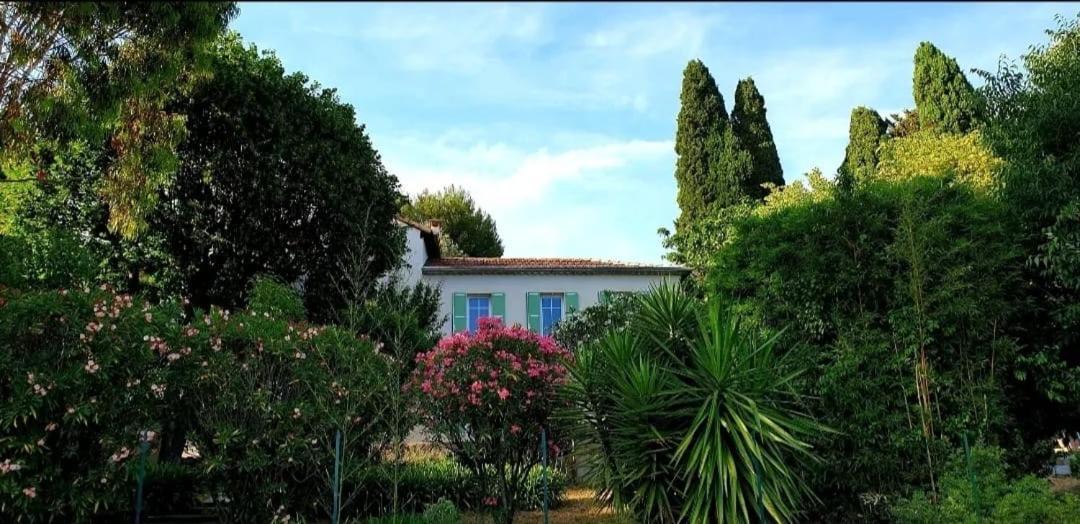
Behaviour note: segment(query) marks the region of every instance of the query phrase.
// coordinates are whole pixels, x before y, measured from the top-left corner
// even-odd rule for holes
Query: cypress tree
[[[765,102],[752,79],[748,77],[738,82],[735,93],[735,100],[731,117],[734,133],[749,154],[752,161],[752,168],[746,193],[755,198],[762,199],[768,192],[761,184],[770,183],[781,187],[784,183],[782,169],[766,114]]]
[[[946,133],[963,133],[972,129],[978,118],[977,103],[975,91],[958,65],[955,59],[946,55],[929,42],[922,42],[917,49],[914,59],[913,93],[919,120],[920,127]]]
[[[849,127],[849,141],[845,153],[845,158],[838,171],[838,185],[845,190],[850,190],[859,180],[863,180],[872,175],[878,162],[878,147],[886,137],[887,124],[875,110],[862,106],[852,109]]]
[[[753,168],[753,158],[735,133],[733,126],[725,127],[718,140],[709,140],[710,150],[714,152],[710,167],[710,178],[714,192],[710,209],[720,209],[743,202],[751,195]],[[758,187],[763,193],[765,189]]]
[[[728,118],[723,99],[707,67],[699,60],[692,60],[687,65],[683,73],[682,91],[680,97],[681,107],[678,114],[675,147],[677,158],[675,176],[678,187],[677,201],[682,211],[677,224],[687,224],[704,215],[716,199],[718,188],[710,168],[712,152],[721,150],[723,132],[728,126]]]

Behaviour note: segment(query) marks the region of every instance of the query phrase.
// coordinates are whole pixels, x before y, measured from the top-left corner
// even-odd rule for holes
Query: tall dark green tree
[[[684,70],[680,99],[681,105],[677,118],[675,149],[677,160],[675,175],[678,187],[677,201],[682,212],[676,224],[687,225],[705,214],[712,203],[717,200],[719,190],[711,168],[716,151],[720,149],[723,134],[728,125],[728,116],[723,99],[709,70],[700,60],[691,60]]]
[[[917,49],[914,58],[913,93],[921,128],[934,130],[947,133],[963,133],[972,129],[978,121],[978,105],[975,91],[954,58],[947,56],[929,42],[922,42]]]
[[[858,181],[863,180],[871,176],[878,163],[878,149],[881,143],[886,138],[887,122],[874,110],[860,105],[852,110],[849,127],[849,142],[845,151],[845,158],[838,170],[837,178],[839,187],[843,190],[850,190]]]
[[[748,78],[738,81],[735,93],[735,101],[731,116],[734,132],[750,155],[753,164],[748,189],[749,195],[760,200],[768,193],[762,184],[770,183],[781,187],[784,183],[783,174],[776,147],[766,115],[765,100],[758,90],[752,78]]]
[[[381,272],[399,263],[404,241],[393,221],[401,197],[396,178],[386,170],[352,107],[339,101],[333,90],[321,88],[299,73],[287,74],[278,59],[245,45],[234,34],[217,41],[209,59],[213,77],[196,88],[189,96],[172,102],[166,109],[186,116],[186,135],[176,150],[180,162],[175,178],[157,194],[159,202],[147,219],[147,230],[135,241],[108,229],[108,202],[94,190],[104,176],[102,152],[94,148],[48,169],[49,180],[19,218],[20,227],[30,233],[55,226],[69,230],[91,245],[109,252],[101,277],[123,289],[167,297],[186,296],[196,308],[217,305],[235,309],[243,305],[252,277],[264,273],[288,283],[302,282],[306,305],[313,319],[330,320],[348,297],[372,284]],[[342,278],[356,264],[363,266],[363,278]]]
[[[300,73],[287,74],[278,59],[243,44],[235,34],[221,40],[213,57],[213,77],[176,109],[188,115],[188,135],[178,150],[182,161],[176,180],[153,218],[159,231],[166,233],[168,249],[176,259],[194,303],[234,305],[245,296],[249,280],[258,273],[270,273],[288,282],[303,281],[305,303],[315,319],[326,320],[357,287],[372,284],[377,276],[398,263],[404,245],[393,222],[400,196],[397,179],[385,169],[363,126],[357,124],[353,107],[340,101],[334,90],[322,88]],[[342,281],[340,275],[357,263],[365,265],[367,281]]]
[[[464,255],[478,257],[498,257],[503,255],[503,247],[494,221],[489,214],[478,208],[470,194],[464,189],[451,185],[438,192],[423,191],[400,209],[403,216],[416,221],[437,220],[441,222],[442,232]],[[448,254],[444,248],[444,255]]]

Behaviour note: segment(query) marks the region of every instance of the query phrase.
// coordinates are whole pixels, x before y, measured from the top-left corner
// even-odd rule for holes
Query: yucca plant
[[[602,340],[580,348],[566,390],[580,419],[578,437],[603,501],[643,522],[734,522],[789,521],[796,518],[803,503],[812,497],[799,476],[814,459],[808,437],[826,430],[801,410],[796,384],[802,370],[775,348],[776,337],[761,338],[720,303],[704,304],[673,286],[662,286],[641,297],[639,311],[628,328],[608,333]]]

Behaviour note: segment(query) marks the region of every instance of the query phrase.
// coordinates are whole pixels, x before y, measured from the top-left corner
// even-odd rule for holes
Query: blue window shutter
[[[540,303],[540,292],[528,292],[526,296],[527,322],[527,326],[530,331],[537,333],[541,332]]]
[[[503,322],[504,326],[506,322],[505,315],[505,293],[499,292],[491,293],[491,315],[498,318]]]
[[[453,292],[452,309],[452,332],[458,332],[465,331],[468,325],[467,316],[467,311],[466,294],[462,292]]]
[[[578,293],[574,292],[567,292],[564,294],[565,298],[565,310],[567,315],[571,314],[578,311],[579,305],[579,300]]]

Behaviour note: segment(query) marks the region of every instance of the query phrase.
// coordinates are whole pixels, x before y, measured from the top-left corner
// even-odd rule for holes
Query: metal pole
[[[546,428],[541,428],[541,444],[542,470],[543,500],[543,520],[544,524],[549,524],[549,505],[548,466],[548,458],[547,441]]]
[[[979,499],[979,492],[976,473],[973,467],[971,451],[969,446],[967,432],[963,433],[963,442],[965,453],[967,466],[972,492],[972,498],[973,510],[975,514],[975,519],[977,524],[981,524],[981,505]]]
[[[149,447],[149,442],[145,438],[140,440],[139,449],[139,464],[137,474],[137,491],[136,495],[134,520],[135,524],[141,524],[142,512],[146,457]]]
[[[332,494],[333,498],[332,519],[332,524],[339,524],[340,514],[340,497],[341,481],[340,476],[342,453],[341,444],[342,436],[340,428],[335,434],[335,459],[332,483]]]

